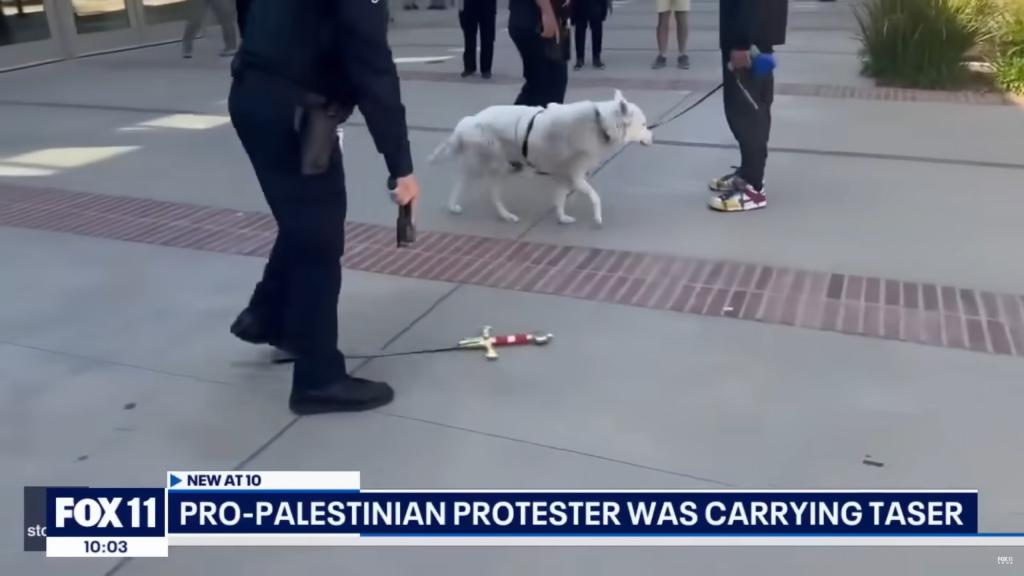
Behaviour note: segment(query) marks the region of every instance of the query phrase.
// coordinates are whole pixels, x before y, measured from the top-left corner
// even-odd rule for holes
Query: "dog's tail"
[[[456,154],[459,148],[460,143],[460,139],[457,132],[452,132],[445,140],[441,142],[428,158],[428,162],[432,164],[441,162],[450,158]]]
[[[471,117],[465,117],[457,123],[456,127],[448,137],[442,142],[438,146],[427,159],[429,163],[437,163],[451,158],[461,152],[464,142],[464,136],[473,126],[473,121]]]

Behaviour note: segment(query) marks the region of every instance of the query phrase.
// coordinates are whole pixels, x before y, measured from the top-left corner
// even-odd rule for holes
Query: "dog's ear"
[[[623,102],[625,99],[621,91],[622,90],[616,89],[614,93],[613,100],[615,102]]]
[[[628,103],[624,100],[619,100],[619,108],[620,114],[624,117],[629,116],[629,108]]]

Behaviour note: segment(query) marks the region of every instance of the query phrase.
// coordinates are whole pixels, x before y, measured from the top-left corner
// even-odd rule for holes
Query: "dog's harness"
[[[523,160],[527,166],[529,166],[535,170],[537,174],[547,175],[547,173],[537,170],[529,160],[529,142],[536,118],[547,109],[541,109],[534,114],[529,120],[521,146],[521,152]],[[601,120],[600,111],[595,104],[594,111],[594,118],[600,133],[606,143],[611,143],[611,137],[602,125]],[[511,162],[512,168],[518,171],[522,169],[522,164],[517,162]]]

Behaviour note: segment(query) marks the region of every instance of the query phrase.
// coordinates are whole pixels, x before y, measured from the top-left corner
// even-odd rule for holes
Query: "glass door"
[[[59,0],[63,7],[61,18],[71,52],[76,56],[113,49],[124,48],[140,44],[142,40],[138,20],[137,11],[130,0]]]
[[[51,2],[42,0],[0,0],[0,70],[13,67],[57,59],[64,56],[57,35],[53,31],[57,20]]]
[[[143,24],[143,38],[145,42],[158,42],[174,40],[180,40],[183,35],[189,10],[194,10],[196,6],[191,6],[192,0],[140,0],[140,5]],[[200,32],[209,33],[208,29]]]

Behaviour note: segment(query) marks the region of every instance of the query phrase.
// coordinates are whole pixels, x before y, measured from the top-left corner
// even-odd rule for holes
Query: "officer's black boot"
[[[292,391],[289,400],[289,407],[295,414],[304,415],[334,412],[350,412],[370,410],[390,403],[395,395],[388,384],[348,375],[345,370],[344,358],[339,352],[325,360],[316,360],[308,357],[299,359],[295,366]]]
[[[238,316],[230,327],[230,332],[239,339],[252,344],[268,344],[288,352],[292,351],[292,347],[286,342],[280,329],[276,329],[268,322],[263,313],[252,307],[247,307]]]

